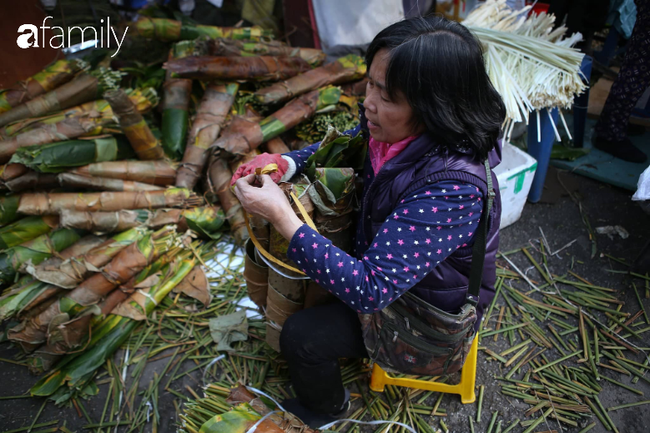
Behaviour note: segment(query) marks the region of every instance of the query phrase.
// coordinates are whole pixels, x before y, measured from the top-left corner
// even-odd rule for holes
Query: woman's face
[[[390,58],[390,52],[386,49],[381,49],[375,55],[368,73],[368,81],[364,106],[366,110],[365,114],[368,121],[369,132],[374,139],[380,142],[395,143],[408,137],[421,133],[423,128],[414,128],[413,111],[402,92],[397,92],[394,99],[390,98],[385,87],[385,77]]]

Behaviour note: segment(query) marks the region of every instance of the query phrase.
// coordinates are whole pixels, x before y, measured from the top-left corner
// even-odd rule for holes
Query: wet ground
[[[574,202],[559,183],[553,182],[555,173],[551,173],[547,184],[557,201],[553,204],[528,204],[518,222],[502,231],[501,250],[506,251],[529,245],[540,237],[540,228],[544,231],[551,249],[555,250],[576,239],[575,243],[560,253],[561,259],[549,258],[549,267],[552,273],[564,274],[573,259],[575,272],[594,284],[619,290],[619,298],[625,301],[624,311],[636,312],[639,308],[633,293],[629,288],[630,281],[624,274],[608,273],[607,269],[622,270],[628,268],[600,254],[607,254],[631,264],[650,237],[650,216],[645,214],[638,205],[630,201],[631,193],[584,178],[565,173],[561,178],[567,188],[577,188]],[[40,410],[37,425],[51,421],[66,421],[68,429],[80,432],[89,421],[73,407],[59,408],[40,399],[28,398],[6,399],[2,397],[24,395],[37,379],[28,373],[24,367],[10,363],[18,350],[4,342],[0,347],[0,431],[4,432],[31,425]],[[476,431],[485,433],[493,411],[499,411],[504,427],[517,418],[525,419],[523,415],[529,406],[500,394],[498,382],[492,378],[496,375],[502,375],[501,364],[494,361],[488,362],[484,353],[479,352],[477,384],[486,386],[481,419]],[[446,395],[440,405],[447,410],[446,423],[453,432],[469,432],[468,416],[476,417],[477,404],[462,405],[457,396]],[[650,412],[646,405],[609,413],[621,432],[629,433],[646,432],[650,423]],[[644,392],[646,397],[638,396],[607,382],[599,397],[605,407],[647,399],[650,394],[650,385],[641,379],[634,387]],[[598,254],[592,259],[592,243],[579,208],[578,202],[592,226],[621,225],[631,234],[625,239],[596,235]],[[178,420],[173,402],[177,397],[160,389],[159,406],[161,421],[158,431],[167,432],[175,431]],[[99,395],[82,403],[91,420],[98,420],[102,413],[108,385],[101,385]],[[200,372],[196,371],[174,382],[173,389],[190,397],[188,388],[199,389]],[[143,390],[147,387],[154,373],[164,369],[170,358],[165,358],[148,364],[140,383]],[[521,254],[515,254],[512,259],[523,271],[531,265]],[[495,344],[490,340],[482,343],[498,351],[506,348],[503,337]],[[559,430],[557,423],[549,421],[548,428],[544,423],[533,431]],[[644,341],[634,340],[639,346],[650,347],[650,333],[642,334]],[[629,384],[629,379],[609,370],[606,375]],[[187,362],[178,372],[197,366],[192,362]],[[596,419],[597,426],[591,432],[606,431]],[[565,428],[563,432],[578,432],[581,428]],[[650,309],[650,299],[644,299],[646,306]],[[513,432],[522,432],[524,428],[518,427]],[[44,426],[32,430],[37,431],[50,427]],[[148,424],[144,431],[152,431]],[[438,428],[438,420],[432,424]]]

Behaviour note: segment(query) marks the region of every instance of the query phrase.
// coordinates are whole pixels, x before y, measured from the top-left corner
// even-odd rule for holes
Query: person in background
[[[493,168],[500,162],[500,128],[505,117],[504,103],[490,82],[486,72],[480,43],[463,25],[437,16],[404,20],[382,30],[370,44],[366,57],[369,70],[366,97],[360,115],[360,126],[347,134],[362,134],[370,140],[363,174],[363,199],[358,217],[354,255],[342,250],[297,218],[284,194],[269,175],[261,176],[262,187],[256,187],[255,169],[276,161],[283,181],[301,172],[319,144],[281,156],[264,154],[239,168],[233,177],[235,192],[246,212],[267,219],[289,242],[288,257],[313,280],[338,298],[337,302],[305,309],[290,316],[283,326],[280,343],[297,397],[281,404],[309,425],[316,428],[344,415],[349,406],[349,392],[343,387],[338,358],[368,358],[358,314],[380,311],[407,292],[446,312],[457,313],[466,302],[474,239],[480,220],[486,219],[488,229],[484,266],[475,329],[479,326],[481,315],[494,296],[501,202],[498,193],[489,216],[483,213],[484,203],[499,190],[495,174],[490,170],[494,189],[488,189],[485,161]]]
[[[631,114],[638,101],[650,84],[650,0],[636,0],[637,12],[636,22],[626,50],[624,59],[618,75],[611,89],[595,129],[594,146],[601,150],[626,161],[641,163],[648,161],[648,156],[632,144],[628,136],[628,125]]]

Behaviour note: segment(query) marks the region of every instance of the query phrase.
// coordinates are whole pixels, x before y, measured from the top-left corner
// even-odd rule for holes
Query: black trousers
[[[345,393],[340,372],[339,358],[363,358],[368,357],[363,341],[360,322],[356,312],[341,302],[337,300],[335,303],[309,308],[292,315],[284,324],[280,340],[281,351],[288,364],[293,387],[302,405],[317,413],[334,413],[340,410],[345,398]]]

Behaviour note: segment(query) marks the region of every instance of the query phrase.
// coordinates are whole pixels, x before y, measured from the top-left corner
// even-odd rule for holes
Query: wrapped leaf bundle
[[[220,56],[224,57],[237,56],[245,57],[262,56],[272,56],[277,57],[281,56],[288,57],[299,57],[306,61],[313,67],[317,67],[321,65],[325,59],[326,55],[323,51],[316,49],[310,48],[290,47],[278,41],[252,41],[225,39],[221,39],[208,40],[208,54],[212,56]]]
[[[105,99],[108,101],[123,131],[139,159],[146,160],[154,160],[164,158],[165,154],[159,140],[154,135],[141,114],[123,89],[119,88],[108,91],[104,95]]]
[[[122,74],[117,72],[106,69],[100,69],[100,70],[88,73],[82,73],[73,80],[45,94],[41,95],[14,108],[4,113],[0,114],[0,127],[22,119],[38,117],[53,112],[61,110],[88,102],[99,98],[106,88],[104,83],[110,83],[119,82]]]
[[[0,251],[14,246],[19,245],[36,238],[49,232],[59,225],[59,218],[55,216],[30,216],[22,219],[14,223],[0,229]]]
[[[23,175],[9,181],[5,183],[6,189],[13,193],[20,192],[27,190],[32,190],[49,189],[57,186],[57,182],[56,175],[49,173],[42,173],[31,170]]]
[[[115,211],[125,209],[148,209],[152,208],[198,206],[203,202],[197,195],[188,190],[180,188],[170,188],[160,191],[121,192],[75,193],[29,193],[0,197],[0,223],[5,224],[13,221],[19,215],[56,215],[65,209],[84,211]]]
[[[321,430],[313,430],[294,415],[288,412],[282,412],[276,407],[271,408],[266,405],[272,403],[268,399],[257,397],[249,392],[244,386],[240,385],[236,388],[231,389],[230,394],[226,402],[235,405],[231,410],[214,416],[200,426],[200,433],[248,433],[255,424],[257,432],[264,433],[285,433],[290,432],[317,433]],[[324,433],[331,431],[326,429]]]
[[[9,88],[0,91],[0,114],[5,112],[42,94],[50,91],[60,86],[73,79],[76,74],[83,70],[87,69],[88,65],[83,60],[58,60],[31,77],[23,81],[19,81]]]
[[[41,126],[31,129],[0,142],[0,163],[7,162],[18,148],[70,140],[85,135],[99,134],[105,126],[116,124],[113,112],[108,103],[103,104],[101,103],[92,105],[98,108],[102,107],[102,111],[91,110],[86,112],[90,105],[84,105],[84,110],[70,117],[65,117],[65,113],[60,115],[64,118],[53,123],[44,122]],[[133,93],[131,97],[139,102],[133,101],[138,110],[148,111],[158,101],[154,89],[146,89],[141,92]],[[54,117],[53,120],[59,119],[61,117]]]
[[[96,162],[107,161],[114,161],[134,157],[135,155],[128,142],[123,135],[118,135],[86,140],[75,140],[63,141],[42,145],[23,147],[17,150],[10,162],[21,164],[38,172],[51,173],[58,173],[72,167],[79,167]]]
[[[57,300],[42,312],[8,331],[8,338],[19,343],[27,343],[22,347],[29,349],[35,345],[45,342],[48,326],[53,319],[63,314],[71,318],[87,307],[96,304],[120,284],[128,281],[172,246],[177,240],[175,234],[168,229],[163,229],[154,235],[150,233],[123,249],[106,265],[101,273],[96,273],[73,289],[65,296]]]
[[[362,169],[367,149],[367,141],[360,133],[353,137],[341,134],[331,126],[316,152],[308,158],[306,172],[313,186],[309,190],[310,197],[316,209],[315,221],[318,231],[332,240],[333,244],[345,251],[351,251],[353,237],[351,232],[352,218],[351,213],[356,206],[355,181],[355,171]]]
[[[28,171],[27,167],[21,164],[8,164],[0,166],[0,188],[4,188],[6,182],[10,180],[20,176],[24,174]]]
[[[127,181],[119,179],[115,179],[81,175],[72,173],[61,173],[56,176],[56,181],[61,187],[68,188],[89,189],[103,191],[131,192],[144,191],[160,191],[165,189],[164,187],[133,181]]]
[[[317,111],[337,103],[341,95],[340,89],[335,87],[328,87],[312,91],[293,100],[284,107],[258,123],[252,123],[235,131],[229,131],[228,135],[224,133],[214,144],[214,153],[224,151],[228,154],[240,157],[250,152],[261,144],[281,134],[314,115]]]
[[[90,276],[91,272],[96,272],[107,264],[120,252],[125,248],[142,238],[146,231],[142,229],[132,228],[116,235],[89,250],[81,255],[76,254],[69,260],[59,260],[54,263],[50,260],[43,263],[37,266],[28,266],[26,271],[36,279],[62,288],[69,289],[73,288]]]
[[[225,214],[218,205],[210,207],[199,207],[188,209],[160,209],[153,211],[143,209],[135,210],[122,210],[114,212],[85,212],[65,210],[61,212],[61,227],[81,229],[97,233],[110,233],[136,227],[158,228],[170,224],[177,224],[180,232],[189,228],[202,235],[209,238],[218,238],[218,232],[225,221]]]
[[[111,107],[105,99],[98,99],[42,117],[26,119],[12,123],[6,126],[0,131],[0,135],[3,139],[37,129],[47,125],[51,125],[66,119],[77,117],[87,117],[96,118],[100,117],[109,119],[113,119],[113,113]],[[129,97],[137,108],[139,112],[144,113],[148,111],[158,103],[158,96],[153,88],[146,88],[142,89],[128,90]]]
[[[300,57],[274,57],[270,56],[248,57],[221,57],[202,56],[198,57],[188,57],[169,61],[164,64],[163,68],[181,77],[208,80],[215,80],[274,81],[286,79],[307,71],[311,69],[308,63]]]
[[[258,101],[264,104],[270,104],[285,101],[315,89],[331,85],[340,84],[352,81],[358,80],[363,77],[366,73],[367,68],[363,59],[356,55],[351,54],[326,65],[311,70],[282,82],[275,83],[268,87],[258,90],[255,94]]]
[[[314,221],[319,232],[331,240],[332,244],[349,253],[353,247],[353,233],[349,233],[352,226],[352,213],[355,203],[355,171],[351,168],[343,168],[331,167],[329,168],[316,168],[314,179],[312,183],[313,187],[309,190],[311,198],[317,211]]]
[[[217,138],[234,101],[239,85],[234,83],[225,85],[211,85],[207,87],[199,107],[191,129],[182,163],[178,170],[175,186],[193,189],[201,175],[207,159],[207,149]]]
[[[248,234],[244,218],[243,209],[239,201],[230,188],[230,182],[233,173],[230,169],[227,161],[221,158],[213,157],[210,162],[208,170],[208,183],[211,189],[217,196],[229,223],[231,232],[235,238],[236,242],[241,245],[248,239]]]
[[[155,39],[169,42],[183,40],[190,40],[198,38],[202,36],[207,36],[211,39],[222,38],[242,40],[259,40],[265,37],[270,39],[273,35],[272,32],[263,29],[259,27],[244,27],[240,28],[230,27],[221,27],[202,25],[192,25],[184,24],[179,21],[168,19],[144,17],[140,17],[133,28],[137,34],[144,38]]]
[[[290,152],[289,148],[280,137],[275,137],[266,142],[265,146],[268,152],[272,154],[282,154]]]
[[[59,229],[49,233],[44,234],[28,242],[13,247],[6,250],[0,254],[0,283],[8,283],[12,281],[22,265],[29,261],[33,264],[38,264],[50,257],[55,253],[69,247],[77,241],[80,237],[78,232],[73,229]]]
[[[192,80],[188,79],[172,77],[170,72],[167,72],[163,86],[162,119],[162,146],[168,156],[177,159],[181,158],[183,154],[189,119],[189,115],[188,110],[191,97],[192,87]],[[169,54],[169,60],[195,55],[196,45],[191,41],[184,41],[173,45]]]
[[[73,173],[86,176],[91,176],[134,181],[155,185],[167,186],[173,184],[176,177],[176,164],[165,160],[158,160],[154,161],[115,161],[94,163],[69,171]]]
[[[24,175],[6,183],[7,189],[12,192],[20,192],[28,189],[33,190],[48,190],[58,186],[68,189],[86,189],[102,191],[130,192],[139,191],[157,191],[164,190],[164,187],[145,183],[107,178],[88,176],[71,173],[61,173],[57,175],[52,173],[42,173],[31,171]]]
[[[190,272],[196,264],[196,258],[190,258],[171,263],[162,269],[160,281],[152,287],[141,289],[146,295],[139,291],[117,306],[109,316],[93,328],[92,337],[88,344],[89,349],[80,354],[70,354],[61,359],[52,373],[39,381],[30,391],[32,395],[47,396],[56,392],[61,386],[66,385],[71,388],[82,388],[92,378],[95,372],[131,334],[138,324],[140,320],[144,320],[153,310]]]
[[[29,360],[28,369],[35,374],[40,374],[50,370],[54,364],[62,358],[66,353],[83,347],[88,340],[89,333],[92,326],[101,323],[119,303],[123,302],[129,295],[121,290],[114,290],[102,301],[98,304],[96,309],[88,310],[86,314],[81,314],[75,318],[52,326],[48,336],[47,344],[37,349]],[[60,320],[67,320],[63,316]]]
[[[342,134],[333,128],[329,128],[326,136],[315,153],[309,157],[307,164],[306,173],[310,179],[314,179],[316,172],[316,168],[343,167],[351,167],[357,171],[362,170],[366,155],[368,142],[360,132],[354,137]]]
[[[60,288],[35,279],[29,275],[25,275],[15,284],[7,289],[0,299],[0,320],[7,319],[23,313],[31,309],[59,293]],[[103,242],[103,238],[95,236],[86,236],[67,248],[58,253],[56,257],[51,257],[43,262],[38,266],[53,266],[73,257],[79,256],[94,248]]]

